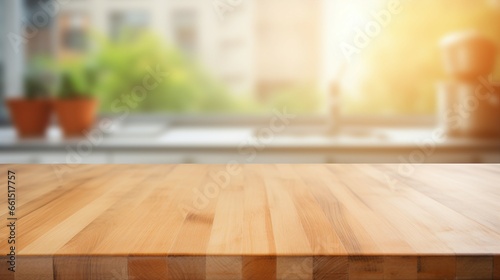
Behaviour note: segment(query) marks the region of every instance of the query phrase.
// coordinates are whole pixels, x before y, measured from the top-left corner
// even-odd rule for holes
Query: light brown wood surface
[[[7,225],[7,170],[16,171],[17,218],[16,239],[17,264],[15,273],[8,272],[6,263],[8,227],[0,227],[0,279],[287,279],[500,279],[500,165],[396,165],[355,164],[349,165],[129,165],[1,165],[0,220]]]

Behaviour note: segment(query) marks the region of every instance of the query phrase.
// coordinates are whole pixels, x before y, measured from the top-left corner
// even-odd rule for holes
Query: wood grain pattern
[[[456,256],[421,256],[418,258],[417,269],[417,274],[419,279],[454,279],[456,276]]]
[[[487,279],[492,277],[493,269],[493,258],[490,256],[461,256],[457,257],[456,264],[456,279]]]
[[[349,271],[349,267],[348,256],[315,256],[313,260],[313,273],[314,279],[324,280],[329,279],[348,279]]]
[[[496,255],[498,256],[494,256],[493,273],[493,279],[500,279],[500,255]]]
[[[226,280],[238,279],[242,279],[242,262],[243,258],[240,256],[208,256],[206,259],[206,279],[211,280],[221,280],[228,279]]]
[[[132,256],[128,258],[128,278],[138,280],[161,279],[166,275],[168,275],[167,257],[161,256],[150,257],[146,256],[140,256],[136,257]]]
[[[0,279],[7,279],[242,279],[500,279],[500,165],[388,165],[354,164],[349,165],[245,165],[228,167],[224,165],[75,165],[70,167],[53,165],[0,165],[2,175],[13,169],[17,174],[17,232],[16,237],[17,273],[7,272],[8,227],[0,227]],[[6,179],[0,182],[0,220],[7,221]]]

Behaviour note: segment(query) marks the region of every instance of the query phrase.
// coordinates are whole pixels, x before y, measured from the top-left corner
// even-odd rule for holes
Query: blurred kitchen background
[[[500,42],[500,1],[490,0],[211,0],[0,0],[0,163],[349,163],[366,162],[419,164],[428,162],[463,163],[500,162],[500,78],[500,55],[496,55]]]

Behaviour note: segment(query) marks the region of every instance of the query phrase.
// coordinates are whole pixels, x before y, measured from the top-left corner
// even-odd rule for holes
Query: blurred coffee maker
[[[496,47],[494,43],[476,31],[465,31],[446,36],[441,42],[441,46],[445,70],[448,76],[448,80],[439,83],[437,89],[438,118],[440,127],[444,130],[447,136],[454,137],[500,137],[500,84],[492,83],[489,78],[493,71],[495,65]]]

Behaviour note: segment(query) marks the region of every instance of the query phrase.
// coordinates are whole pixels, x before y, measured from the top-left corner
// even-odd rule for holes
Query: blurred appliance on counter
[[[441,42],[445,69],[450,78],[457,81],[476,81],[478,76],[486,76],[491,74],[495,66],[496,45],[493,42],[476,31],[469,31],[454,33],[445,37]]]
[[[438,83],[437,92],[438,116],[439,125],[449,137],[493,138],[500,137],[500,127],[498,123],[500,119],[500,84],[491,82],[489,78],[495,66],[496,52],[496,45],[486,37],[475,31],[466,31],[452,34],[445,37],[441,42],[441,46],[445,71],[448,76],[447,80]]]

